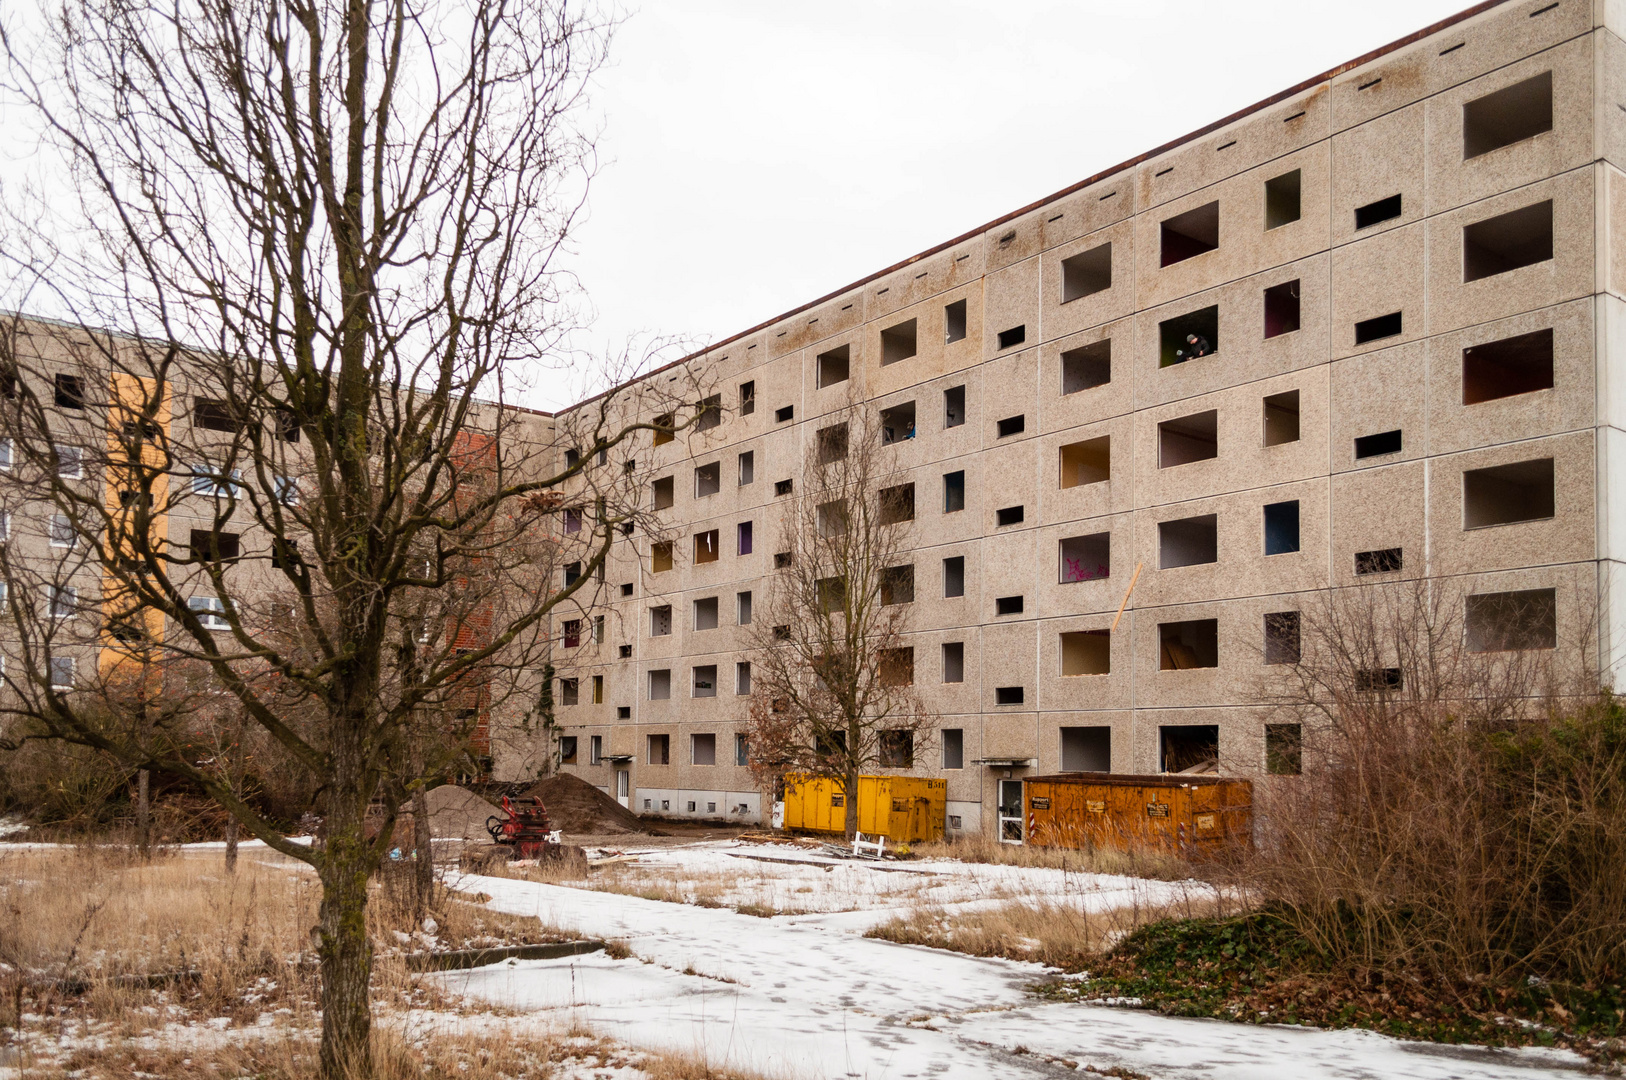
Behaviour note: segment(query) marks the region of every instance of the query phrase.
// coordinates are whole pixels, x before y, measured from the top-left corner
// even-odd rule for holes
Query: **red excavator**
[[[507,796],[502,796],[501,805],[506,817],[492,816],[487,819],[486,828],[496,844],[509,846],[512,859],[543,859],[560,855],[562,846],[560,833],[552,828],[542,800],[538,795],[513,801]]]

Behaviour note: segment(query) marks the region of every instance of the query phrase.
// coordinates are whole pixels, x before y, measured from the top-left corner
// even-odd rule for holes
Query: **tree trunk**
[[[421,921],[431,907],[434,876],[432,838],[428,812],[426,790],[420,786],[414,793],[412,800],[412,810],[414,822],[414,862],[416,894],[415,900],[417,921]]]
[[[854,839],[858,831],[858,791],[859,785],[858,774],[855,769],[849,769],[844,779],[845,789],[845,833],[848,840]]]
[[[364,800],[349,792],[337,792],[331,802],[324,853],[318,873],[324,890],[319,913],[322,1028],[320,1063],[322,1080],[369,1080],[373,1075],[370,1039],[370,979],[372,952],[366,925],[371,847],[364,838]]]
[[[235,816],[227,818],[226,831],[225,865],[227,873],[235,873],[238,855],[239,823]]]
[[[142,768],[138,773],[138,782],[136,814],[137,843],[139,855],[144,859],[150,858],[151,850],[151,829],[149,796],[150,786],[150,772]]]

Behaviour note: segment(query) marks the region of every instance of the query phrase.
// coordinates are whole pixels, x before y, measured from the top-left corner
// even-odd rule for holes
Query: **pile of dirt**
[[[566,833],[595,835],[625,833],[648,833],[645,823],[628,809],[595,787],[575,775],[562,774],[542,779],[523,793],[523,797],[539,796],[543,801],[552,827]]]
[[[489,840],[485,822],[492,816],[504,817],[501,808],[466,788],[451,784],[447,784],[429,790],[425,796],[428,807],[431,835],[437,839]],[[408,814],[412,806],[410,801],[400,809]]]

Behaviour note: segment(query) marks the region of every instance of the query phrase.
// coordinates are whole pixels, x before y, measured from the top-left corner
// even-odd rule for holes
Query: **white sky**
[[[1462,9],[1471,0],[1178,0],[983,2],[960,0],[821,0],[817,3],[732,0],[647,0],[628,15],[600,81],[601,166],[572,263],[598,315],[581,345],[602,350],[637,333],[680,334],[702,343],[728,337]],[[536,405],[566,403],[575,378],[543,376]]]

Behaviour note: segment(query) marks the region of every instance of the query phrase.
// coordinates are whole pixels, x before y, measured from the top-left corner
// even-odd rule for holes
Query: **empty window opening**
[[[1300,548],[1300,503],[1296,500],[1267,504],[1263,507],[1264,527],[1264,554],[1268,556],[1298,552]]]
[[[739,384],[739,411],[742,416],[754,414],[755,405],[755,387],[754,380]]]
[[[720,491],[720,485],[721,471],[720,462],[714,462],[698,466],[695,470],[695,493],[698,498],[716,494]]]
[[[1025,341],[1025,323],[998,333],[998,349],[1002,351],[1021,344]]]
[[[1554,462],[1547,458],[1467,471],[1463,473],[1464,529],[1471,529],[1553,518],[1555,514]]]
[[[1358,552],[1355,556],[1355,574],[1362,575],[1397,572],[1403,569],[1403,548],[1390,548]]]
[[[564,565],[564,583],[567,588],[582,577],[582,564],[579,560]]]
[[[944,512],[948,513],[962,511],[965,507],[965,474],[963,470],[943,475],[944,491]]]
[[[717,669],[715,665],[707,665],[693,667],[692,697],[698,698],[709,697],[715,697],[717,693]]]
[[[820,465],[826,465],[847,458],[849,448],[848,427],[845,423],[821,429],[817,432],[815,437],[817,460]]]
[[[84,409],[86,398],[82,377],[64,374],[56,374],[54,378],[54,402],[58,407],[74,409]]]
[[[573,706],[579,704],[579,681],[575,678],[560,679],[560,704],[564,706]]]
[[[669,476],[655,480],[652,484],[653,508],[658,510],[670,507],[674,504],[675,498],[674,478]]]
[[[697,766],[705,766],[716,765],[716,734],[691,734],[691,763]]]
[[[1403,431],[1398,429],[1392,431],[1384,432],[1358,437],[1354,440],[1354,455],[1357,460],[1401,452],[1403,445]]]
[[[846,503],[840,499],[819,504],[816,508],[816,526],[819,537],[829,539],[839,537],[847,533],[849,525],[849,515]]]
[[[850,376],[850,346],[844,345],[816,356],[816,387],[822,388],[847,381]]]
[[[1167,773],[1187,773],[1198,774],[1218,772],[1219,742],[1219,729],[1217,725],[1171,725],[1160,727],[1160,771]]]
[[[648,763],[654,765],[665,765],[670,763],[670,736],[665,734],[655,735],[647,735],[647,751]],[[669,672],[661,672],[664,674],[669,676]]]
[[[672,570],[674,565],[674,544],[669,541],[653,543],[651,547],[651,573],[658,573]]]
[[[1003,616],[1021,614],[1024,609],[1024,597],[1020,595],[996,598],[996,616]]]
[[[705,431],[718,427],[721,423],[722,418],[721,395],[711,395],[701,401],[700,408],[696,418],[695,427],[697,431]]]
[[[914,736],[912,731],[904,730],[888,730],[879,733],[878,746],[879,767],[905,769],[913,767]]]
[[[227,402],[199,397],[194,405],[193,426],[207,430],[233,433],[239,432],[242,425]],[[568,461],[567,453],[567,464],[575,464]],[[576,451],[578,461],[580,454]]]
[[[1301,214],[1301,170],[1294,170],[1265,182],[1265,227],[1267,231],[1300,220]]]
[[[629,582],[630,583],[623,583],[620,587],[620,595],[624,597],[632,596],[634,593],[634,584]]]
[[[672,632],[672,607],[667,605],[650,608],[651,622],[651,628],[650,633],[652,637],[669,636]]]
[[[719,599],[715,597],[699,598],[694,601],[694,626],[697,631],[715,629],[719,626]]]
[[[1282,394],[1272,394],[1265,399],[1265,446],[1278,446],[1299,441],[1299,391],[1290,390]]]
[[[653,419],[654,430],[652,435],[653,445],[658,446],[672,442],[675,438],[674,423],[674,414],[669,413],[658,416]]]
[[[1021,686],[997,687],[995,691],[995,706],[1010,706],[1023,704],[1025,700],[1025,688]]]
[[[742,556],[752,554],[754,547],[754,522],[746,521],[737,524],[737,554]]]
[[[1110,632],[1105,629],[1059,633],[1061,675],[1065,677],[1103,675],[1110,674]]]
[[[204,561],[230,561],[240,558],[241,548],[239,534],[201,530],[190,530],[189,545],[192,557]]]
[[[1112,244],[1109,242],[1061,261],[1062,291],[1061,302],[1065,303],[1110,289],[1112,284]]]
[[[1549,328],[1464,349],[1462,359],[1463,404],[1468,405],[1551,388],[1554,384],[1554,332]]]
[[[881,331],[881,359],[882,367],[911,358],[917,354],[917,319],[910,319],[905,322]]]
[[[1383,222],[1401,217],[1403,212],[1403,201],[1400,193],[1356,208],[1354,212],[1356,231],[1361,230]]]
[[[1553,259],[1553,202],[1545,201],[1465,226],[1463,230],[1464,256],[1464,282],[1470,282]]]
[[[914,681],[914,649],[910,647],[879,650],[877,672],[878,681],[884,686],[897,687],[912,685]]]
[[[842,577],[832,577],[816,579],[814,583],[816,599],[820,614],[828,615],[845,610],[847,597],[846,582]]]
[[[1557,646],[1556,597],[1554,588],[1475,595],[1467,598],[1465,620],[1465,644],[1471,652],[1553,649]]]
[[[1001,508],[996,511],[996,528],[1006,527],[1022,523],[1025,517],[1025,507],[1020,505],[1011,507]]]
[[[945,344],[951,344],[967,337],[967,300],[961,299],[945,306]]]
[[[669,669],[662,669],[649,671],[649,700],[668,700],[671,696],[671,673]],[[655,761],[652,754],[651,763],[666,764],[664,750],[661,761]],[[659,739],[665,740],[665,736],[660,736]]]
[[[736,696],[749,696],[752,692],[752,669],[750,661],[741,661],[736,663]],[[744,743],[744,736],[736,736],[736,744],[737,748],[736,763],[742,765],[747,764]]]
[[[882,444],[889,445],[914,438],[916,434],[916,405],[914,401],[909,401],[886,408],[881,411]]]
[[[1218,305],[1214,305],[1160,322],[1160,367],[1168,367],[1213,354],[1219,350],[1218,325]]]
[[[1110,481],[1111,459],[1109,435],[1096,438],[1066,445],[1059,448],[1059,487],[1063,489]]]
[[[1298,663],[1301,657],[1301,613],[1297,611],[1269,613],[1264,616],[1264,664],[1271,665]]]
[[[1168,468],[1218,458],[1217,435],[1217,409],[1159,423],[1158,427],[1159,439],[1159,468]]]
[[[1266,773],[1273,775],[1300,775],[1302,771],[1302,728],[1300,724],[1265,724],[1265,739]]]
[[[1165,220],[1161,225],[1161,266],[1166,267],[1216,249],[1219,244],[1219,203],[1214,201]]]
[[[1403,312],[1395,312],[1354,323],[1354,344],[1358,346],[1375,341],[1400,335],[1403,331]]]
[[[942,748],[942,767],[946,770],[958,770],[964,768],[964,734],[963,729],[941,729],[940,735]]]
[[[775,419],[777,423],[781,423],[790,422],[794,417],[794,405],[787,405],[776,410],[775,415]]]
[[[631,719],[631,706],[617,706],[617,719]]]
[[[910,603],[915,599],[914,566],[910,564],[901,566],[883,568],[880,577],[880,596],[882,605]]]
[[[1061,353],[1061,394],[1067,395],[1111,383],[1111,340],[1107,339]]]
[[[1159,523],[1159,567],[1165,569],[1213,563],[1217,562],[1217,515],[1209,514]]]
[[[1463,156],[1467,160],[1552,130],[1553,121],[1552,98],[1552,74],[1549,70],[1465,104],[1463,108],[1464,133]]]
[[[785,479],[780,481],[775,482],[775,497],[782,496],[791,494],[793,490],[793,479]]]
[[[964,681],[964,642],[951,642],[943,644],[942,648],[943,668],[943,683],[960,683]]]
[[[754,482],[754,451],[747,451],[738,455],[738,486],[745,486]]]
[[[958,386],[944,390],[944,428],[951,428],[964,425],[966,418],[965,386]]]
[[[1404,681],[1402,669],[1396,667],[1390,668],[1366,669],[1354,671],[1354,689],[1360,692],[1398,691],[1403,689]]]
[[[1025,429],[1025,415],[1018,415],[999,420],[996,425],[997,437],[1003,438],[1022,433]]]
[[[878,505],[880,523],[884,525],[895,524],[911,521],[915,519],[915,484],[909,483],[882,489],[879,494]]]
[[[1268,339],[1298,331],[1300,327],[1300,281],[1294,280],[1268,288],[1264,292],[1264,337]]]
[[[963,597],[965,593],[965,556],[955,556],[943,559],[943,594],[945,598],[952,598]]]
[[[1059,582],[1064,584],[1107,579],[1110,575],[1110,532],[1103,532],[1088,535],[1064,538],[1059,541]]]
[[[1107,726],[1060,727],[1060,750],[1061,772],[1111,772],[1111,728]]]
[[[751,625],[753,616],[753,595],[751,591],[741,591],[736,594],[737,621],[738,625]]]

